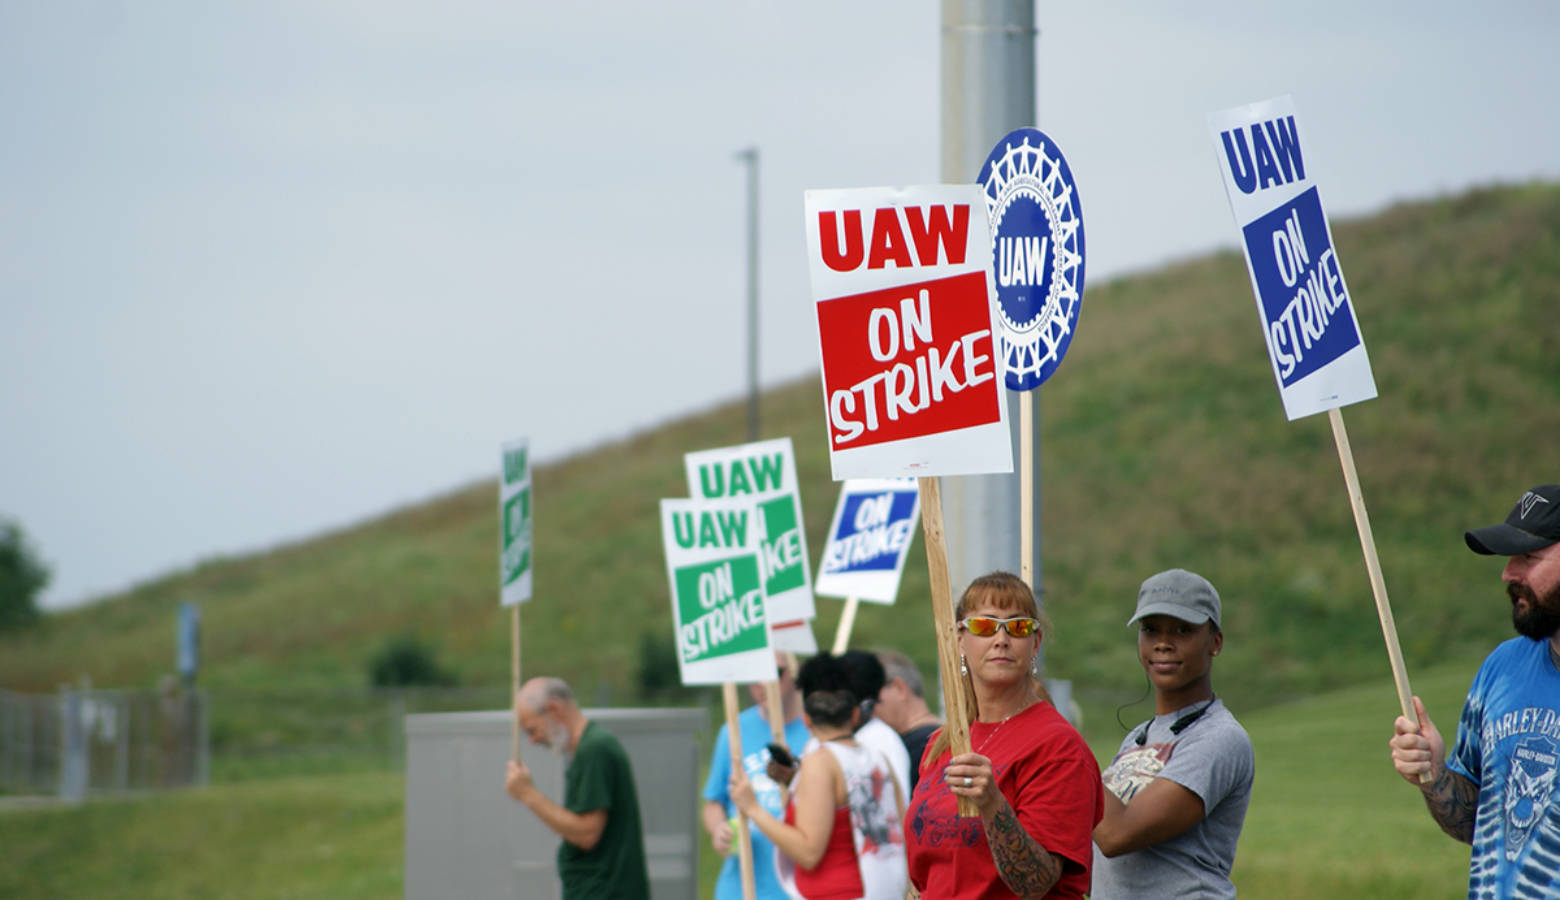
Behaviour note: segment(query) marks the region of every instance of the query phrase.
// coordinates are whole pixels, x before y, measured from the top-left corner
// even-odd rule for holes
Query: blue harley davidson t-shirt
[[[1486,658],[1470,688],[1460,721],[1457,740],[1447,766],[1479,786],[1479,795],[1472,846],[1468,898],[1542,897],[1560,887],[1560,797],[1556,775],[1560,767],[1560,673],[1551,659],[1549,641],[1518,637],[1504,642]]]

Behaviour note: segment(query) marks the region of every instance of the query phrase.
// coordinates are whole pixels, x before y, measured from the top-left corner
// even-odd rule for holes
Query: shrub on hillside
[[[674,643],[658,631],[642,633],[640,641],[638,675],[643,700],[659,699],[681,687],[681,677]]]
[[[35,598],[49,582],[50,572],[46,565],[36,556],[20,526],[13,522],[0,520],[0,631],[27,626],[36,621],[39,616]]]
[[[455,676],[439,664],[432,649],[413,635],[401,635],[386,641],[370,660],[369,671],[371,684],[375,687],[452,686],[457,682]]]

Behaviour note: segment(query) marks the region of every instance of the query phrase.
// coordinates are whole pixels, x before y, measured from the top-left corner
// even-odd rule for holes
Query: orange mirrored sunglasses
[[[971,634],[982,637],[991,637],[1000,626],[1013,638],[1024,638],[1034,635],[1038,631],[1039,623],[1037,619],[1029,617],[1020,617],[1000,618],[980,616],[972,616],[962,620],[959,625]]]

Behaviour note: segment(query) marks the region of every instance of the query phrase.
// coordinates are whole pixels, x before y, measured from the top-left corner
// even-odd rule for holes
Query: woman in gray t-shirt
[[[1129,624],[1138,624],[1138,657],[1155,691],[1156,717],[1129,732],[1102,778],[1105,788],[1105,816],[1094,831],[1093,900],[1148,897],[1207,898],[1235,897],[1229,876],[1250,796],[1254,773],[1254,754],[1245,731],[1214,694],[1211,679],[1212,660],[1222,649],[1219,597],[1210,582],[1193,573],[1174,568],[1150,577],[1141,585],[1136,611]]]

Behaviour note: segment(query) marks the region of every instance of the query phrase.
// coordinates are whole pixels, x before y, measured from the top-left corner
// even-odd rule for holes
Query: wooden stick
[[[971,745],[969,727],[973,717],[963,685],[964,679],[959,670],[957,634],[948,568],[939,479],[935,477],[920,477],[918,481],[935,629],[939,652],[939,666],[947,715],[946,729],[950,739],[951,754],[956,755],[969,752]],[[972,798],[959,797],[958,810],[960,816],[971,817],[979,814]]]
[[[512,645],[512,701],[511,708],[513,755],[517,762],[520,758],[520,729],[518,717],[518,696],[521,684],[520,669],[520,636],[519,603],[511,607],[512,613],[511,631]]]
[[[722,688],[725,715],[732,760],[732,772],[743,771],[743,753],[736,683],[727,681]],[[737,833],[734,839],[738,847],[742,889],[744,900],[755,900],[756,895],[753,854],[748,819],[738,811],[737,820]]]
[[[847,598],[837,630],[831,652],[836,656],[841,655],[847,647],[859,606],[859,601],[857,597],[852,596]]]
[[[769,713],[767,717],[772,739],[778,743],[785,744],[785,721],[778,680],[765,682],[766,704]]]
[[[1033,390],[1020,393],[1020,499],[1021,579],[1033,589],[1034,554],[1033,549],[1033,520],[1034,516],[1033,501]]]
[[[1328,412],[1360,541],[1400,703],[1404,717],[1418,723],[1412,700],[1412,695],[1372,532],[1341,411],[1335,407]],[[1421,783],[1430,783],[1430,776],[1428,772],[1421,774]]]

